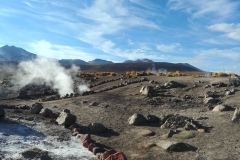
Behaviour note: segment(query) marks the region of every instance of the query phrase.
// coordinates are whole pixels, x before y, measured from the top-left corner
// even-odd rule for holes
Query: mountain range
[[[97,59],[87,62],[80,59],[63,59],[59,60],[59,63],[63,65],[70,65],[72,64],[81,65],[81,69],[82,68],[88,69],[93,68],[97,70],[100,68],[106,70],[108,67],[111,71],[111,68],[117,70],[125,70],[137,68],[134,66],[138,66],[138,68],[144,70],[144,67],[148,66],[152,64],[156,65],[157,69],[158,68],[160,67],[172,70],[174,68],[176,68],[176,70],[181,70],[199,71],[201,70],[187,63],[176,63],[158,62],[154,62],[151,60],[144,58],[146,59],[128,60],[127,60],[122,63],[114,63],[111,61],[104,60],[100,59]],[[5,45],[5,46],[1,47],[0,50],[0,61],[18,61],[16,62],[34,59],[38,56],[23,49],[18,47]],[[98,67],[90,67],[90,65],[98,65]]]

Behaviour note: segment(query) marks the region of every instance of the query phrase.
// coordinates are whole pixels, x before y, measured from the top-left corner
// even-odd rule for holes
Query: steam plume
[[[45,58],[41,57],[39,57],[35,59],[30,61],[24,61],[20,63],[18,67],[17,74],[14,78],[18,80],[17,82],[19,87],[23,87],[29,84],[33,84],[42,85],[44,84],[50,86],[54,89],[58,90],[60,96],[64,96],[68,93],[73,93],[73,87],[74,81],[72,80],[71,73],[80,71],[80,68],[74,65],[69,69],[66,69],[60,65],[58,61],[54,59]],[[88,90],[89,90],[89,87],[85,85],[85,89],[84,91]],[[83,92],[83,91],[82,89],[81,92]]]

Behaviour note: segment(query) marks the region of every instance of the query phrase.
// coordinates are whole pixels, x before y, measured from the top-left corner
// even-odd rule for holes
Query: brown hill
[[[168,71],[182,71],[180,72],[187,71],[191,72],[196,71],[202,71],[199,69],[195,68],[191,66],[187,66],[182,64],[169,63],[165,62],[156,62],[152,63],[117,63],[111,64],[93,65],[80,65],[82,71],[94,71],[101,72],[99,71],[112,72],[120,72],[133,71],[131,70],[138,71],[145,71],[149,69],[154,69],[154,66],[156,70],[162,69],[166,69]],[[69,67],[71,66],[66,66],[66,65],[64,66]]]

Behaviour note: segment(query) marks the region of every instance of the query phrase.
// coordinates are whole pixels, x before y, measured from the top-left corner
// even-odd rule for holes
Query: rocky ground
[[[94,78],[89,81],[93,94],[53,100],[52,95],[40,95],[29,97],[25,99],[16,98],[18,93],[4,91],[5,94],[1,94],[1,99],[0,104],[17,105],[25,105],[30,106],[40,100],[44,108],[48,108],[55,112],[60,112],[64,109],[69,109],[77,118],[76,123],[83,127],[82,132],[91,134],[96,143],[107,149],[111,148],[124,153],[129,160],[143,160],[150,159],[155,160],[159,159],[164,160],[174,159],[195,160],[215,159],[228,160],[239,159],[240,155],[240,143],[239,145],[240,131],[239,124],[231,121],[235,108],[239,108],[240,101],[239,97],[240,93],[239,87],[229,86],[229,77],[204,77],[192,78],[188,76],[184,77],[169,77],[152,75],[152,76],[131,77],[129,76],[104,77]],[[34,130],[31,135],[36,133],[38,138],[43,140],[50,135],[62,139],[62,146],[68,145],[66,141],[70,141],[70,137],[71,131],[52,122],[48,118],[44,118],[38,115],[29,114],[29,111],[15,112],[10,109],[5,109],[6,113],[5,119],[0,119],[0,136],[7,138],[5,134],[6,131],[2,129],[3,124],[10,123],[18,123]],[[97,132],[89,131],[87,127],[90,123],[99,123],[103,125],[108,129],[103,132]],[[64,153],[73,159],[80,159],[76,157],[69,153],[74,152],[72,147],[68,152],[67,148]],[[55,159],[60,156],[64,159],[63,155],[52,154],[49,151],[48,158]],[[35,147],[45,151],[50,148],[37,147],[41,143],[39,139]],[[180,143],[178,147],[167,147],[176,142]],[[143,86],[151,91],[146,93],[146,90],[140,93]],[[33,127],[44,125],[47,129]],[[2,158],[4,158],[5,151],[1,151]],[[27,123],[29,116],[32,123]],[[135,118],[129,119],[135,113]],[[5,145],[3,141],[1,141],[1,146]],[[79,148],[84,152],[85,148]],[[222,106],[216,108],[217,104]],[[47,142],[51,144],[52,140]]]

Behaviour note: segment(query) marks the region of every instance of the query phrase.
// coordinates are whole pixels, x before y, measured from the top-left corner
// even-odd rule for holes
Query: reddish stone
[[[102,160],[102,153],[98,153],[97,152],[96,157],[98,160]]]
[[[111,155],[106,159],[104,160],[127,160],[127,159],[123,153],[122,152],[118,152],[116,153]]]
[[[103,158],[104,160],[110,156],[111,155],[116,153],[116,151],[112,149],[111,150],[105,151],[103,154]]]
[[[90,143],[88,147],[88,150],[92,152],[93,152],[93,148],[97,146],[93,143]]]
[[[81,136],[80,140],[82,143],[87,140],[91,141],[89,140],[91,140],[91,136],[89,134],[85,134]]]
[[[83,147],[88,148],[89,144],[91,143],[90,140],[85,140],[83,143]]]

